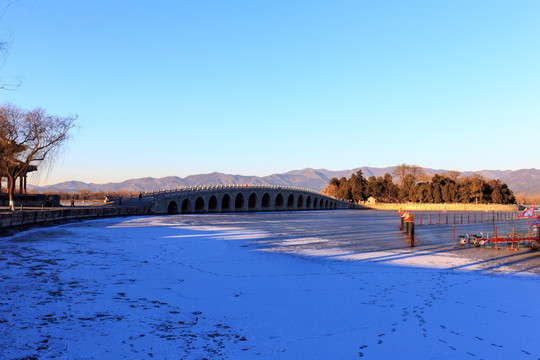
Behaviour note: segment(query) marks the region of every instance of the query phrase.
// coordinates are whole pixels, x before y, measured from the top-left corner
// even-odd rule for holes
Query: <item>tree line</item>
[[[381,177],[372,176],[366,179],[363,175],[362,170],[359,170],[349,178],[332,178],[323,193],[356,203],[362,202],[372,198],[377,202],[388,203],[410,202],[423,203],[471,203],[486,204],[490,203],[503,204],[516,204],[516,198],[507,185],[499,180],[488,180],[479,175],[463,176],[458,172],[450,171],[443,174],[436,174],[432,176],[426,175],[421,168],[415,165],[402,164],[397,167],[392,174],[387,173]],[[398,179],[394,184],[394,177]]]
[[[139,192],[134,193],[126,190],[114,191],[93,191],[86,189],[82,189],[75,192],[49,190],[42,193],[47,194],[59,195],[61,200],[69,200],[73,199],[79,201],[83,201],[87,200],[92,201],[103,201],[106,197],[111,198],[119,198],[120,196],[126,199],[132,196],[135,197],[139,195]]]

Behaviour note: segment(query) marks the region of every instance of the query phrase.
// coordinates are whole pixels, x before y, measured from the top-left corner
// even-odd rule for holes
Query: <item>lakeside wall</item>
[[[63,221],[73,219],[85,219],[109,217],[145,215],[151,214],[151,206],[141,206],[137,207],[133,206],[127,207],[115,206],[117,207],[98,207],[76,208],[60,208],[40,210],[31,210],[17,211],[10,213],[8,212],[0,214],[0,229],[12,228],[22,226],[28,226],[57,221]]]
[[[487,204],[473,204],[451,203],[436,204],[426,203],[385,203],[375,204],[363,203],[362,206],[372,209],[381,210],[393,210],[397,211],[400,209],[411,211],[442,211],[446,209],[448,211],[506,211],[510,212],[519,210],[517,205]]]
[[[26,207],[37,207],[46,206],[44,207],[59,206],[60,204],[60,195],[34,194],[16,194],[14,198],[15,203],[17,207],[23,206]],[[6,193],[0,193],[0,206],[9,206],[9,195]]]

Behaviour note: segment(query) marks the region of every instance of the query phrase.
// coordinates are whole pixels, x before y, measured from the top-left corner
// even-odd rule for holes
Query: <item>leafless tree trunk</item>
[[[68,133],[75,125],[76,116],[60,117],[46,114],[43,109],[37,108],[31,111],[25,111],[15,106],[8,104],[0,107],[0,173],[8,177],[8,188],[10,208],[14,210],[14,197],[17,178],[24,175],[35,166],[55,157],[58,151],[69,138]]]

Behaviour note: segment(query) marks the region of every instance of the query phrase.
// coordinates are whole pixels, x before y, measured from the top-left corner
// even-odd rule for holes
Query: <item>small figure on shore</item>
[[[119,196],[119,205],[122,205],[122,196]]]
[[[73,207],[75,206],[75,203],[74,198],[71,198],[71,202],[70,206]]]
[[[142,199],[142,192],[140,192],[139,195],[139,201],[143,200]]]

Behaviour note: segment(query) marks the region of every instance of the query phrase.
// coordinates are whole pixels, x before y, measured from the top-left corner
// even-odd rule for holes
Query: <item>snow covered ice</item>
[[[93,359],[242,359],[308,359],[392,359],[403,358],[438,359],[540,359],[539,319],[540,278],[538,274],[538,252],[503,253],[485,249],[481,255],[475,250],[452,250],[447,227],[419,228],[418,233],[422,246],[412,249],[407,247],[403,235],[397,230],[398,218],[394,213],[363,211],[312,212],[162,216],[96,220],[30,230],[0,240],[0,359],[36,358]]]

